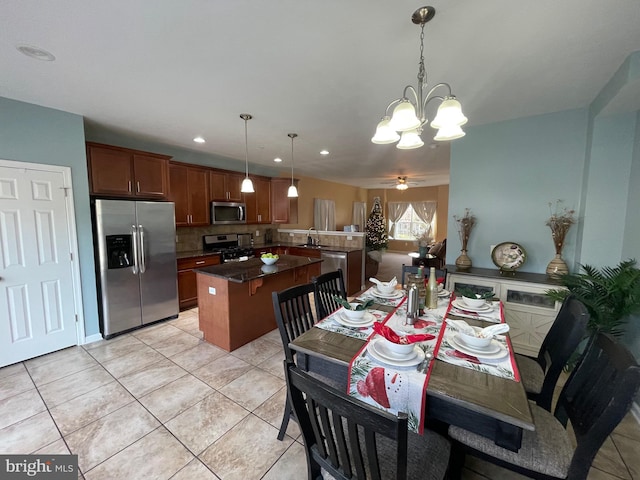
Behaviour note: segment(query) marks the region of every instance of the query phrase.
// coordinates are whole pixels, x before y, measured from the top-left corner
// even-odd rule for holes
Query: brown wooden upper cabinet
[[[209,169],[196,167],[184,164],[170,162],[169,167],[169,176],[170,180],[169,195],[169,199],[175,203],[175,216],[176,226],[202,226],[210,224],[209,211]]]
[[[209,175],[210,193],[211,201],[230,201],[241,202],[243,199],[241,191],[241,184],[244,178],[244,175],[237,173],[227,172],[214,170],[210,170]]]
[[[244,202],[246,203],[247,221],[248,224],[271,223],[271,192],[270,194],[271,183],[270,178],[264,177],[251,176],[255,192],[243,194]]]
[[[298,197],[292,198],[287,197],[289,187],[291,184],[291,180],[286,178],[271,178],[271,219],[272,223],[298,223]],[[294,178],[294,183],[297,187],[298,180]]]
[[[168,194],[168,165],[170,156],[161,155],[113,146],[86,142],[91,194],[118,197],[134,197],[156,199],[165,199]]]

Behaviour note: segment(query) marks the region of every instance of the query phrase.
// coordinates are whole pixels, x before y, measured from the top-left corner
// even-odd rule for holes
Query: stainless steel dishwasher
[[[347,252],[326,251],[322,250],[321,253],[321,258],[323,261],[321,264],[321,273],[323,274],[329,272],[335,271],[340,268],[342,270],[345,283],[348,277],[347,266]]]

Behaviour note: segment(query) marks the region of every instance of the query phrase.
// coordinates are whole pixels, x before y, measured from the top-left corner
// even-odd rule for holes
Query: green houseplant
[[[590,314],[590,318],[588,327],[590,336],[599,332],[606,332],[616,336],[621,336],[624,332],[624,326],[630,316],[640,311],[640,271],[636,266],[636,259],[629,259],[614,267],[604,267],[600,269],[587,265],[580,265],[584,273],[569,273],[560,275],[556,278],[568,289],[554,289],[546,292],[548,296],[558,301],[562,301],[568,294],[572,294],[585,305]]]

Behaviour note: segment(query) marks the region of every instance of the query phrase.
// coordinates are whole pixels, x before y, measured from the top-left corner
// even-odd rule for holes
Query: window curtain
[[[417,215],[421,221],[425,222],[431,231],[432,222],[436,212],[437,204],[436,202],[426,201],[421,202],[412,202],[411,205]],[[430,230],[431,239],[434,240],[433,234]]]
[[[387,205],[388,216],[390,221],[389,236],[391,238],[395,238],[395,230],[396,224],[402,216],[406,211],[410,204],[407,202],[388,202]]]
[[[358,226],[358,231],[363,232],[366,222],[366,202],[353,202],[352,224]]]
[[[335,202],[332,200],[327,200],[315,198],[314,201],[314,228],[318,231],[330,231],[336,229],[335,218]]]

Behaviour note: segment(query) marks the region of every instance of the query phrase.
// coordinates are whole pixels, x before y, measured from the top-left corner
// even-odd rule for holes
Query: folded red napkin
[[[398,335],[394,330],[387,326],[380,323],[375,322],[373,325],[373,330],[378,334],[382,336],[388,340],[394,343],[401,344],[408,344],[415,343],[423,341],[431,340],[435,338],[435,336],[430,334],[412,334],[404,336]]]

